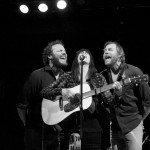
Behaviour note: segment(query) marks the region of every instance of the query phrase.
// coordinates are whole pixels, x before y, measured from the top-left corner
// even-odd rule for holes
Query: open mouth
[[[66,56],[61,56],[60,59],[62,60],[66,60]]]
[[[103,58],[106,59],[104,60],[111,59],[111,56],[107,55]]]

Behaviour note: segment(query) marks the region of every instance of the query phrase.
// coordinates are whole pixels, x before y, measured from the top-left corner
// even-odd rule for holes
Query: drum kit
[[[69,150],[81,150],[81,141],[80,134],[78,133],[73,133],[70,135],[69,144]]]
[[[69,144],[69,150],[81,150],[81,141],[80,134],[78,133],[73,133],[70,135]],[[148,132],[144,132],[143,139],[143,144],[142,142],[143,150],[150,150],[150,134]],[[112,148],[110,147],[108,148],[106,149],[108,150],[112,150]]]

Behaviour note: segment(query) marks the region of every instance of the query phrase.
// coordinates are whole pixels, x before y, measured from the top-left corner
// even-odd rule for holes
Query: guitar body
[[[71,105],[67,99],[63,99],[63,107],[61,110],[60,105],[59,98],[61,97],[58,97],[58,100],[56,97],[55,101],[52,101],[44,98],[42,102],[42,117],[44,122],[48,125],[54,125],[60,122],[70,115],[75,112],[80,111],[80,106],[78,106],[72,110],[68,111],[65,111],[64,108],[66,105]],[[92,96],[85,98],[83,98],[82,105],[84,111],[86,109],[89,108],[92,103]],[[80,85],[79,85],[77,86],[76,86],[72,88],[69,89],[75,93],[75,94],[80,93]],[[87,92],[91,90],[89,85],[87,84],[83,84],[83,93]]]

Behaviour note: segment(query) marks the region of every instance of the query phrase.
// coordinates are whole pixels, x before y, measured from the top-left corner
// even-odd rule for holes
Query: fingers
[[[109,90],[107,92],[106,90],[103,94],[105,95],[103,96],[107,98],[112,96],[111,92]]]
[[[74,93],[70,90],[66,88],[67,89],[62,89],[62,94],[63,96],[68,98],[69,97],[73,97],[74,95]]]
[[[120,91],[122,91],[122,84],[121,86],[120,82],[116,81],[115,83],[114,81],[113,88],[114,89]]]

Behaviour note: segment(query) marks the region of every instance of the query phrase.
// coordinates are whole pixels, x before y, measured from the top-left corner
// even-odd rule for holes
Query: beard
[[[53,59],[53,63],[56,68],[62,68],[67,67],[68,63],[67,62],[65,63],[61,63],[58,58],[54,56]]]

